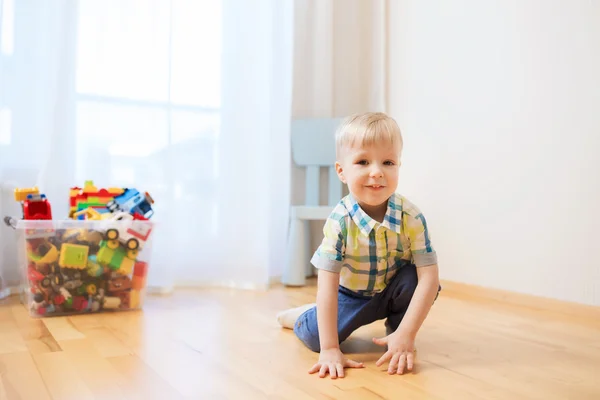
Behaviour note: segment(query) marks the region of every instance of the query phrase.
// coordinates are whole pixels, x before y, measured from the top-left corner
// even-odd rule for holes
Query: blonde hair
[[[344,146],[348,146],[353,147],[357,145],[365,147],[378,143],[388,143],[392,145],[398,143],[401,151],[403,143],[401,132],[399,127],[395,120],[384,113],[380,112],[369,112],[365,113],[352,115],[346,118],[338,128],[335,135],[336,147],[336,156],[339,157]]]

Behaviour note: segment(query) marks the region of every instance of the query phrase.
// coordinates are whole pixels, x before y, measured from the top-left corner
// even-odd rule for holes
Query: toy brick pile
[[[135,189],[123,188],[97,189],[90,180],[82,188],[75,187],[70,190],[69,220],[64,221],[52,220],[51,208],[47,198],[36,188],[15,190],[15,200],[21,202],[24,220],[40,220],[24,224],[27,261],[27,276],[29,283],[30,313],[35,316],[65,315],[113,310],[139,309],[145,293],[148,264],[138,258],[150,236],[153,226],[149,221],[153,214],[152,206],[154,202],[148,193],[143,194]]]

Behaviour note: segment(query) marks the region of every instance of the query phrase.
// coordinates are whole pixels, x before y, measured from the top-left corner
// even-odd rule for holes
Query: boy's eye
[[[356,162],[358,163],[356,164],[362,165],[366,165],[369,163],[365,160],[360,160]]]
[[[395,165],[395,162],[390,160],[388,160],[383,164],[388,165]]]

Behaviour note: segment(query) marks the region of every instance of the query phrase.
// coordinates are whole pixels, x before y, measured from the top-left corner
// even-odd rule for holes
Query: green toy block
[[[89,250],[89,246],[73,244],[69,243],[64,243],[61,247],[59,262],[59,265],[64,268],[68,268],[85,269],[87,266],[88,256]]]

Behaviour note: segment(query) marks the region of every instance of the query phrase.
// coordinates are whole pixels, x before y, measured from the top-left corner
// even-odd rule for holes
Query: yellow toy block
[[[90,207],[90,208],[85,209],[77,212],[73,214],[74,219],[78,218],[80,215],[84,215],[85,220],[100,220],[102,219],[102,215],[96,210],[95,209]]]
[[[97,187],[95,186],[94,185],[92,180],[87,180],[89,181],[85,181],[83,191],[83,193],[97,193],[98,191]]]
[[[59,261],[59,265],[64,268],[73,268],[82,270],[87,268],[88,255],[89,251],[89,246],[66,243],[63,243],[61,247]]]
[[[132,273],[135,261],[126,257],[122,260],[120,267],[117,271],[119,273],[123,275],[129,275]]]
[[[130,295],[130,308],[133,309],[140,308],[142,305],[145,290],[141,291],[137,290],[131,290]]]
[[[30,188],[18,188],[14,189],[14,195],[15,201],[20,202],[22,202],[26,200],[28,195],[31,194],[39,194],[39,190],[37,186]]]

